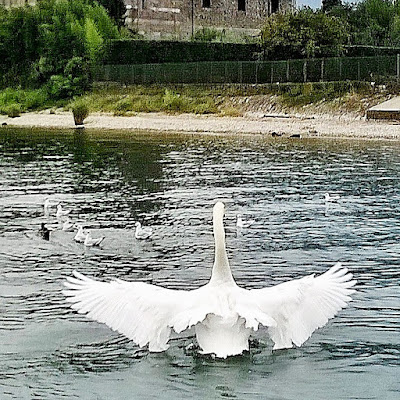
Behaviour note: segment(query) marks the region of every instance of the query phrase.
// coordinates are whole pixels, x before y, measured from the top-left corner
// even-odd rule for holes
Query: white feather
[[[74,277],[67,278],[65,294],[74,309],[95,320],[106,324],[114,330],[123,334],[140,346],[148,345],[150,351],[162,351],[168,348],[168,341],[172,330],[179,333],[193,326],[202,353],[212,353],[221,358],[242,353],[249,348],[249,336],[261,325],[268,327],[268,332],[275,344],[273,349],[288,348],[302,345],[317,328],[321,327],[351,300],[349,296],[353,291],[354,281],[346,269],[337,264],[328,271],[316,278],[312,275],[268,288],[247,290],[237,286],[231,272],[225,248],[225,234],[223,224],[224,205],[219,202],[214,207],[215,261],[209,283],[197,289],[189,291],[173,290],[139,282],[128,282],[118,279],[107,283],[94,280],[74,271]]]

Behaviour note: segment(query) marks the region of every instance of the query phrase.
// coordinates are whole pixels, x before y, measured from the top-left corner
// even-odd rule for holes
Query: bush
[[[21,109],[21,105],[19,104],[14,104],[16,103],[8,105],[5,109],[5,112],[8,116],[9,117],[13,118],[21,116],[20,115],[22,110]]]
[[[187,107],[186,108],[187,99],[179,94],[169,89],[165,89],[165,93],[163,97],[163,107],[165,111],[170,112],[184,112]]]
[[[81,99],[74,102],[72,106],[72,111],[74,119],[75,125],[83,125],[85,119],[88,117],[89,113],[89,108],[85,101]]]

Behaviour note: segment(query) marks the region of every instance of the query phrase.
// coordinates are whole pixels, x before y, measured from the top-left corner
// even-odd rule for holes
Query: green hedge
[[[109,42],[108,49],[104,64],[145,64],[195,62],[202,61],[247,61],[256,60],[262,48],[256,44],[213,43],[198,42],[160,41],[134,40],[124,39],[126,40],[113,40]]]
[[[346,50],[345,55],[351,57],[358,57],[379,56],[389,56],[393,55],[400,54],[400,47],[389,47],[367,46],[355,45],[353,46],[346,46]]]

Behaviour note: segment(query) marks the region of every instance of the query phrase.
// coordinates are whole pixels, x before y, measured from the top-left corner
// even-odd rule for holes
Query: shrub
[[[14,103],[7,106],[5,110],[7,115],[12,118],[19,117],[21,113],[22,109],[21,110],[21,105],[19,104]]]
[[[185,111],[186,99],[185,97],[169,89],[165,89],[165,93],[163,97],[163,109],[168,112],[181,112]]]
[[[82,99],[74,102],[72,106],[72,111],[74,119],[75,125],[82,125],[89,114],[89,108],[87,104]]]

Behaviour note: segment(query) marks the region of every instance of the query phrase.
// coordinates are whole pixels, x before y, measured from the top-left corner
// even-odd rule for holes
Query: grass
[[[18,89],[7,88],[0,91],[0,114],[9,114],[10,108],[15,110],[19,108],[19,112],[23,112],[40,109],[46,108],[52,104],[45,89],[26,90]]]
[[[9,89],[0,90],[0,113],[12,116],[22,112],[62,107],[72,111],[77,100],[87,108],[88,112],[101,112],[110,113],[117,116],[128,116],[135,115],[140,112],[163,112],[172,114],[183,113],[208,114],[215,114],[223,116],[242,116],[246,111],[273,112],[286,112],[307,110],[326,113],[331,112],[360,112],[384,99],[387,94],[397,92],[393,88],[379,93],[366,82],[320,82],[322,83],[289,84],[242,85],[238,84],[202,85],[135,85],[129,86],[96,84],[92,90],[77,99],[56,101],[52,100],[44,89],[31,90]]]

